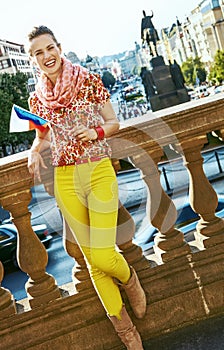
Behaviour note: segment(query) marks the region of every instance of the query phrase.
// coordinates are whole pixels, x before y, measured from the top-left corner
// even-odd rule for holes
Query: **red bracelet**
[[[104,139],[105,135],[104,129],[100,126],[98,126],[94,128],[97,133],[98,136],[97,137],[98,140],[100,140]]]

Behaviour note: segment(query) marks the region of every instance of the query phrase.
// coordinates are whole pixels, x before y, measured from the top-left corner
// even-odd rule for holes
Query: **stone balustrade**
[[[130,308],[128,309],[144,340],[215,315],[224,314],[224,221],[215,215],[217,204],[217,194],[204,173],[201,152],[204,145],[208,142],[207,134],[213,131],[222,139],[224,134],[224,99],[220,96],[215,96],[169,108],[121,123],[121,130],[109,140],[113,149],[114,160],[129,157],[135,166],[141,169],[144,180],[149,190],[147,208],[147,214],[150,221],[159,231],[155,239],[154,252],[155,261],[149,255],[145,258],[141,249],[132,242],[135,226],[132,217],[121,204],[119,210],[117,243],[128,262],[135,267],[147,295],[148,309],[144,320],[135,319]],[[19,266],[28,276],[26,287],[29,309],[18,313],[18,304],[9,290],[0,287],[0,350],[25,349],[41,350],[48,349],[123,349],[122,345],[109,322],[92,286],[83,257],[66,224],[63,237],[65,250],[77,262],[71,272],[75,287],[75,293],[64,296],[54,277],[46,272],[48,257],[45,249],[33,231],[30,222],[30,214],[27,207],[31,198],[30,188],[34,185],[27,169],[27,151],[19,154],[6,157],[0,160],[0,203],[4,209],[9,211],[18,230],[18,239],[17,256]],[[169,197],[161,185],[158,164],[166,155],[169,160],[168,145],[181,156],[189,174],[189,196],[191,207],[200,216],[196,228],[194,246],[190,242],[186,242],[180,228],[176,228],[177,211],[171,195]],[[52,169],[42,177],[47,190],[52,193]],[[4,277],[4,268],[0,263],[0,286]]]

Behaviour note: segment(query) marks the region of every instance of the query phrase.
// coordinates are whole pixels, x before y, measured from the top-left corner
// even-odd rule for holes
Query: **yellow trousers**
[[[116,232],[118,208],[118,186],[115,172],[109,158],[104,158],[99,161],[82,164],[55,168],[55,194],[56,200],[60,209],[84,255],[90,274],[93,284],[106,311],[111,316],[115,316],[120,319],[120,312],[122,308],[122,300],[118,286],[114,282],[113,277],[117,279],[123,283],[127,283],[130,277],[130,270],[125,258],[116,250]]]

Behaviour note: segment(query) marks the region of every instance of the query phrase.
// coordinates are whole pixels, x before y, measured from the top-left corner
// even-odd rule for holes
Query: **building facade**
[[[221,5],[219,0],[211,0],[213,1],[204,0],[200,6],[201,14],[202,12],[203,24],[203,28],[207,36],[212,58],[214,58],[214,56],[217,50],[223,50],[224,48],[224,21],[222,9]]]
[[[172,25],[170,29],[166,28],[162,29],[161,34],[161,40],[159,44],[159,51],[163,53],[165,60],[176,60],[180,65],[189,58],[200,57],[202,62],[203,62],[209,67],[215,56],[217,50],[224,50],[224,0],[204,0],[199,3],[181,23],[178,21]]]
[[[21,72],[26,74],[31,77],[33,75],[32,70],[32,68],[29,61],[29,58],[25,51],[24,46],[25,45],[18,44],[5,40],[0,40],[0,73],[5,73],[14,74],[18,72]]]

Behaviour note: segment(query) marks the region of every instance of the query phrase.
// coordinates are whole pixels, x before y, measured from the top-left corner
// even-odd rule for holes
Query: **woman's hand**
[[[34,140],[28,156],[28,169],[31,175],[39,181],[41,182],[40,169],[41,167],[45,169],[47,168],[40,153],[41,152],[50,148],[50,130],[48,126],[44,131],[40,131],[39,129],[36,129],[36,136]]]
[[[79,125],[74,127],[71,131],[68,132],[69,137],[74,137],[78,140],[83,141],[89,141],[96,140],[98,136],[98,135],[95,129],[93,128],[88,128],[84,125],[83,124],[79,124]]]
[[[28,169],[30,174],[36,179],[40,182],[41,182],[40,169],[41,168],[47,169],[47,167],[44,162],[42,157],[39,152],[35,151],[30,151],[28,158]]]

